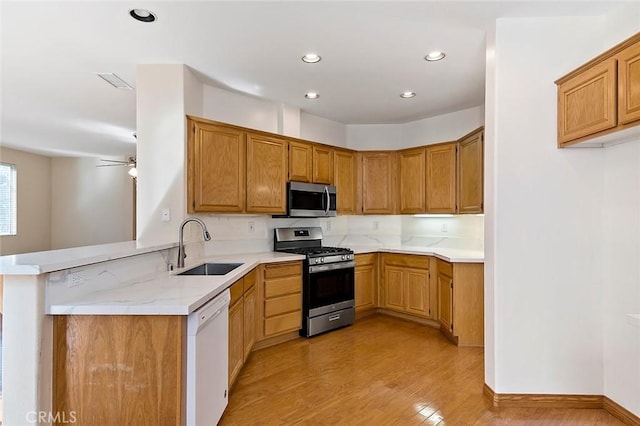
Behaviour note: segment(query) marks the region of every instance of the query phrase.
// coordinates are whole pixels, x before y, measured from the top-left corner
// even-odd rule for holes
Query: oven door
[[[354,306],[354,282],[355,262],[349,261],[330,264],[309,266],[307,282],[305,284],[303,307],[305,316],[310,317],[321,315],[338,310],[349,308]]]

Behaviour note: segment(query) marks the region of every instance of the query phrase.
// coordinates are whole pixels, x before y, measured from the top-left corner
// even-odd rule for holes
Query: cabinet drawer
[[[383,260],[385,264],[391,264],[401,266],[412,267],[422,269],[429,269],[429,256],[415,255],[391,254],[385,253],[383,256]]]
[[[230,296],[231,294],[230,306],[233,306],[237,301],[241,299],[244,291],[244,279],[241,279],[237,281],[230,287]]]
[[[448,275],[446,276],[452,277],[453,275],[453,266],[451,263],[443,261],[439,259],[438,258],[437,263],[438,273],[441,274]]]
[[[302,272],[302,266],[301,262],[293,262],[295,263],[270,264],[265,266],[265,278],[267,279],[283,277],[290,276],[294,275],[301,276]]]
[[[292,277],[283,278],[277,279],[273,279],[265,282],[264,294],[265,298],[270,298],[293,293],[300,293],[301,291],[302,283],[301,276],[294,276]]]
[[[277,315],[294,311],[301,311],[302,305],[301,295],[302,294],[298,293],[288,295],[275,298],[269,299],[265,301],[265,317],[271,317]]]
[[[375,253],[369,253],[367,254],[361,254],[355,255],[355,260],[356,266],[370,265],[375,264],[375,263],[377,259],[377,254]]]
[[[245,293],[246,292],[253,287],[254,287],[256,280],[256,269],[253,269],[252,271],[245,275],[243,279],[244,281],[243,289]]]
[[[297,311],[268,318],[265,319],[264,324],[264,333],[265,337],[268,337],[286,332],[297,330],[301,328],[302,315],[301,311]]]

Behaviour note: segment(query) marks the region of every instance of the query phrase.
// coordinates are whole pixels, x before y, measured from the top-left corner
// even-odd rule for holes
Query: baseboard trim
[[[629,411],[606,396],[598,395],[549,394],[497,394],[485,383],[483,387],[483,394],[494,409],[505,408],[566,408],[589,409],[603,409],[624,423],[633,426],[640,426],[640,418]]]
[[[603,408],[612,415],[618,419],[626,424],[634,426],[640,426],[640,418],[614,401],[604,395],[603,400]]]

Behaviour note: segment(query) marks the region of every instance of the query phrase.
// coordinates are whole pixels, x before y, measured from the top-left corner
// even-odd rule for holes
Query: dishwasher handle
[[[223,313],[227,313],[230,300],[230,293],[229,289],[227,289],[217,296],[212,300],[196,311],[189,316],[189,330],[196,333],[208,323],[216,318]]]

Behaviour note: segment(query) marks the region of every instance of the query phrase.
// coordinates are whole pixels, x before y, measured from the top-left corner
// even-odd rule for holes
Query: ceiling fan
[[[107,163],[112,163],[110,164],[99,164],[95,167],[102,167],[123,166],[130,167],[128,173],[133,179],[137,178],[136,157],[129,157],[127,161],[121,160],[116,160],[100,159],[99,161]]]

